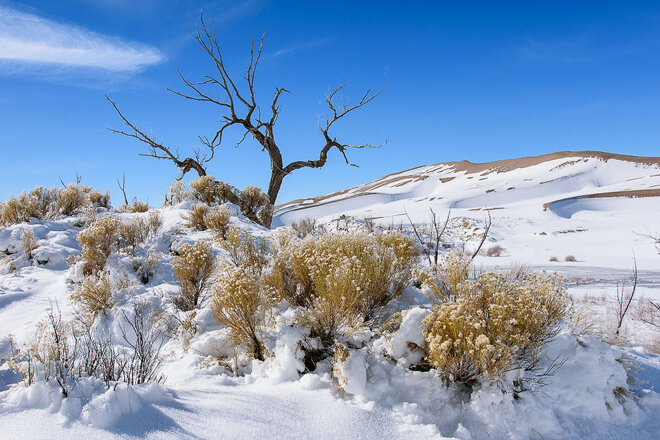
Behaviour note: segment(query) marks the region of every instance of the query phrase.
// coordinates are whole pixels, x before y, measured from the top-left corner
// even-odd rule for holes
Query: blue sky
[[[187,101],[168,92],[167,88],[183,89],[176,69],[195,80],[214,69],[189,35],[202,9],[213,23],[229,70],[239,77],[247,66],[250,38],[266,31],[264,53],[256,80],[257,99],[267,107],[277,85],[292,91],[281,99],[282,111],[275,133],[286,162],[317,157],[322,141],[317,122],[327,113],[322,100],[327,91],[347,81],[346,98],[356,100],[367,87],[379,88],[390,78],[385,92],[366,107],[337,124],[333,133],[344,143],[389,142],[383,149],[352,151],[349,158],[361,168],[347,167],[336,151],[322,170],[302,169],[285,178],[278,202],[326,193],[418,165],[464,159],[479,162],[566,150],[596,149],[617,153],[660,156],[660,5],[657,1],[450,2],[341,1],[329,2],[277,1],[202,1],[110,0],[0,1],[0,151],[2,155],[0,200],[36,185],[57,186],[60,178],[70,182],[77,171],[88,185],[111,190],[115,206],[120,202],[115,179],[125,173],[128,193],[157,206],[178,171],[171,163],[136,156],[144,145],[107,131],[122,125],[103,95],[107,92],[129,118],[168,146],[179,147],[183,156],[197,144],[197,135],[213,135],[221,116],[219,107]],[[266,189],[269,175],[268,156],[253,142],[233,147],[241,134],[237,129],[228,134],[208,172],[241,188],[252,183]]]

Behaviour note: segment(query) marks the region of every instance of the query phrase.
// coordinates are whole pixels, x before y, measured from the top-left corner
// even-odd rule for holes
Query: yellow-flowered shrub
[[[114,304],[110,280],[107,274],[102,274],[97,277],[92,275],[85,278],[82,282],[71,295],[71,299],[74,304],[80,307],[85,316],[89,317],[92,322],[100,312],[106,314],[108,309],[112,308]]]
[[[301,240],[290,240],[284,244],[273,264],[273,269],[263,279],[272,295],[286,300],[295,305],[305,307],[303,322],[311,328],[313,336],[319,337],[325,346],[330,346],[337,335],[349,333],[366,322],[377,318],[384,307],[399,296],[410,281],[410,271],[417,257],[411,241],[397,232],[383,236],[358,231],[351,233],[333,233]]]
[[[185,311],[195,310],[204,301],[204,296],[210,286],[216,263],[212,247],[208,241],[201,240],[196,242],[193,246],[186,244],[182,245],[177,251],[178,255],[173,258],[172,265],[175,280],[179,286],[180,290],[180,294],[174,298],[173,302],[178,309]]]
[[[460,296],[463,288],[463,283],[468,279],[471,260],[470,256],[466,255],[461,249],[455,249],[444,254],[438,264],[432,266],[430,270],[414,270],[413,275],[422,283],[424,292],[433,304],[441,304],[449,301],[453,301]]]
[[[212,308],[214,316],[219,323],[229,328],[232,342],[237,348],[245,344],[247,349],[255,359],[263,360],[265,355],[262,336],[264,325],[267,302],[261,287],[258,275],[241,267],[224,265],[217,278],[217,282],[213,286],[213,298]]]
[[[109,256],[118,249],[119,238],[122,225],[121,220],[113,216],[107,216],[95,220],[89,227],[78,234],[78,240],[81,246],[82,250],[81,254],[84,261],[83,272],[85,275],[96,274],[103,269]]]
[[[479,379],[496,379],[509,368],[535,365],[542,345],[558,331],[560,322],[566,317],[569,301],[557,275],[530,274],[521,279],[514,279],[506,274],[484,273],[476,281],[462,281],[460,288],[461,293],[455,301],[436,305],[424,321],[427,359],[447,383],[458,383],[469,384]]]

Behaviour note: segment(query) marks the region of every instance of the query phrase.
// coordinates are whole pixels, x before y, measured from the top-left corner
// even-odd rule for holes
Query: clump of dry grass
[[[529,274],[521,280],[515,280],[505,274],[485,273],[474,281],[462,281],[461,294],[455,301],[434,306],[432,311],[424,321],[427,359],[447,384],[452,383],[470,384],[479,379],[497,379],[511,366],[517,366],[530,368],[537,364],[540,350],[546,341],[557,333],[560,323],[567,315],[569,301],[558,277],[534,274]]]
[[[156,254],[151,253],[145,258],[137,258],[133,260],[133,267],[135,271],[140,278],[140,280],[143,284],[147,284],[154,274],[155,267],[158,261]]]
[[[558,260],[559,259],[555,256],[551,256],[549,259],[550,262],[557,262]]]
[[[576,261],[576,257],[572,255],[568,255],[565,257],[565,261],[568,262],[574,262]]]
[[[57,197],[58,211],[65,216],[69,216],[82,208],[89,206],[91,205],[89,194],[92,189],[88,187],[78,184],[69,184],[62,190],[57,193]]]
[[[107,190],[104,194],[94,189],[92,189],[88,195],[90,203],[93,207],[104,208],[110,208],[110,194]]]
[[[7,226],[25,222],[29,222],[31,218],[44,219],[50,218],[57,214],[57,191],[52,189],[48,189],[41,187],[35,187],[35,188],[16,197],[11,197],[0,206],[0,225]]]
[[[186,244],[182,245],[177,251],[178,255],[174,257],[172,264],[174,272],[174,277],[180,289],[180,295],[176,296],[173,301],[175,306],[181,310],[188,311],[196,309],[204,300],[204,296],[210,285],[211,281],[216,265],[214,254],[211,245],[208,241],[201,240],[196,242],[193,246]]]
[[[5,202],[0,205],[0,225],[7,226],[24,222],[29,222],[31,218],[48,219],[61,215],[69,216],[83,209],[91,207],[109,207],[109,193],[102,194],[89,186],[73,183],[62,189],[49,189],[39,186],[27,192],[22,193],[16,197],[11,197]]]
[[[123,248],[128,249],[129,253],[133,254],[138,246],[146,240],[150,232],[150,225],[141,217],[136,217],[130,220],[123,221],[119,230],[119,234]]]
[[[129,253],[133,254],[139,245],[146,241],[149,237],[155,237],[161,227],[163,222],[162,215],[157,212],[151,212],[146,216],[137,216],[129,220],[123,221],[119,230],[119,235],[123,249],[128,249]]]

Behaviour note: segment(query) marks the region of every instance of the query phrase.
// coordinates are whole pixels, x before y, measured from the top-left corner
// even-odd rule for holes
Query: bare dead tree
[[[122,173],[122,182],[120,183],[118,178],[116,179],[117,181],[117,183],[123,195],[125,201],[125,205],[127,205],[129,204],[125,188],[126,183],[125,180],[125,173]]]
[[[254,87],[257,68],[262,54],[265,32],[261,38],[257,48],[252,40],[248,66],[242,83],[238,83],[229,73],[225,65],[220,46],[210,21],[207,25],[202,14],[192,34],[204,53],[210,57],[216,72],[212,75],[204,75],[200,81],[190,81],[179,71],[179,75],[187,88],[187,92],[168,90],[186,99],[214,104],[222,109],[221,125],[212,138],[200,136],[199,141],[208,153],[202,155],[199,148],[195,150],[194,157],[181,158],[177,150],[172,150],[141,130],[122,114],[115,102],[105,95],[127,127],[127,131],[109,129],[113,132],[137,139],[148,145],[148,152],[140,155],[173,162],[180,170],[179,180],[189,171],[194,170],[200,176],[206,175],[206,166],[214,157],[216,148],[221,144],[223,135],[226,129],[233,126],[239,126],[244,132],[236,147],[250,136],[259,143],[270,159],[271,175],[267,193],[271,205],[275,205],[284,177],[301,168],[322,168],[326,163],[328,154],[333,148],[340,152],[348,166],[358,166],[348,160],[347,149],[378,148],[385,144],[375,145],[369,144],[357,145],[340,142],[330,132],[332,127],[347,115],[369,103],[384,91],[385,86],[377,91],[367,90],[357,103],[337,103],[339,93],[345,88],[345,84],[338,87],[328,93],[324,98],[331,115],[319,126],[323,139],[317,159],[293,161],[285,165],[280,148],[276,141],[274,128],[280,113],[279,100],[283,93],[291,93],[286,88],[276,87],[269,109],[263,113],[256,100]]]
[[[634,263],[633,272],[631,279],[632,283],[633,283],[631,291],[626,292],[624,284],[617,286],[617,325],[615,334],[618,338],[620,331],[620,329],[634,297],[638,280],[638,273],[636,261],[637,260],[633,259]]]

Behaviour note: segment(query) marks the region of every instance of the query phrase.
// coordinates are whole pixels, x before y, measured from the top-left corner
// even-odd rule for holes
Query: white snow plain
[[[567,328],[544,350],[544,365],[549,368],[556,358],[565,362],[538,392],[522,393],[518,398],[502,383],[489,383],[475,389],[469,401],[444,386],[434,372],[411,371],[408,367],[419,361],[423,338],[421,326],[429,307],[418,289],[408,288],[401,327],[391,334],[364,333],[339,368],[346,381],[341,392],[332,380],[329,365],[321,364],[314,373],[303,374],[302,354],[298,345],[306,330],[295,326],[296,309],[282,302],[265,340],[272,357],[263,362],[240,358],[243,375],[235,375],[213,360],[219,355],[230,353],[225,334],[206,308],[194,317],[198,330],[192,339],[173,338],[163,347],[165,383],[109,388],[94,379],[81,379],[69,398],[63,399],[55,385],[39,382],[26,389],[8,365],[10,333],[19,344],[29,342],[38,321],[56,306],[66,320],[75,313],[69,299],[78,271],[66,265],[67,256],[79,254],[77,218],[32,222],[0,229],[0,250],[8,250],[16,270],[0,265],[0,439],[127,439],[256,439],[418,439],[656,439],[660,430],[660,357],[647,350],[659,333],[630,315],[615,346],[598,337],[612,333],[611,318],[617,284],[628,279],[634,254],[639,270],[638,300],[660,297],[660,258],[652,242],[638,233],[660,232],[660,197],[618,197],[579,199],[585,194],[649,189],[660,184],[658,167],[612,159],[564,158],[506,172],[457,173],[447,164],[414,169],[414,177],[373,188],[352,198],[355,189],[321,202],[310,201],[282,207],[275,219],[276,226],[311,216],[333,227],[342,214],[356,218],[375,217],[380,225],[407,223],[404,212],[417,224],[428,222],[429,206],[442,218],[451,206],[453,219],[447,238],[454,245],[474,246],[488,207],[492,216],[491,240],[484,246],[501,245],[502,257],[477,256],[476,269],[508,268],[512,263],[523,263],[535,269],[560,272],[566,278],[568,290],[596,330],[577,336]],[[135,287],[117,298],[107,318],[100,315],[95,325],[108,331],[120,344],[118,329],[121,313],[138,300],[147,302],[154,310],[177,313],[167,297],[177,290],[171,273],[169,249],[212,235],[183,228],[181,216],[191,206],[185,204],[159,209],[165,221],[160,233],[138,249],[137,258],[156,253],[160,256],[152,279],[144,286],[133,271],[132,257],[115,255],[108,262],[112,274],[127,273]],[[31,261],[24,255],[19,241],[25,227],[31,229],[40,244]],[[275,234],[242,218],[235,207],[232,222],[263,238]],[[575,255],[577,262],[563,262],[565,255]],[[145,214],[114,214],[125,218]],[[547,261],[555,255],[560,262]]]

